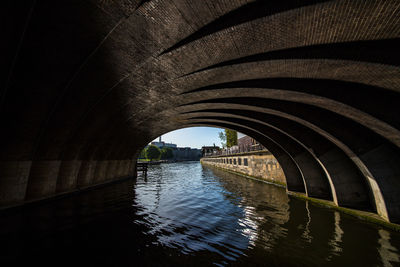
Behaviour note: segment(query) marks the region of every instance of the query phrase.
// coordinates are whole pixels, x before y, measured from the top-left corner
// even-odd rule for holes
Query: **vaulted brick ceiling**
[[[132,160],[143,146],[159,135],[183,127],[205,125],[232,128],[252,136],[261,142],[277,157],[285,172],[289,190],[304,192],[310,196],[333,200],[337,205],[376,211],[383,217],[395,222],[400,222],[400,119],[399,114],[400,94],[400,2],[372,0],[325,1],[309,0],[252,1],[248,0],[108,0],[22,1],[6,0],[1,3],[0,15],[3,27],[0,107],[1,111],[0,200],[7,205],[48,196],[127,175],[131,169],[123,167],[121,162]],[[87,175],[95,176],[99,173],[108,173],[101,181]],[[87,162],[97,162],[94,167]]]

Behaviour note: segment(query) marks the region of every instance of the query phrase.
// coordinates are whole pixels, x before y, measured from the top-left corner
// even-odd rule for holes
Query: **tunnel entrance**
[[[305,266],[312,265],[302,253],[320,246],[323,260],[317,265],[356,265],[345,255],[359,255],[359,265],[389,265],[399,262],[398,239],[391,231],[353,227],[354,222],[338,213],[319,210],[305,202],[300,204],[289,196],[294,195],[329,204],[336,210],[372,214],[373,221],[396,228],[400,222],[400,121],[398,109],[400,101],[400,2],[396,0],[304,0],[300,1],[148,0],[22,1],[4,0],[1,4],[2,37],[0,83],[0,211],[13,214],[0,229],[10,230],[10,234],[2,233],[13,246],[6,250],[13,260],[24,254],[37,255],[22,247],[22,255],[15,246],[42,244],[37,249],[49,249],[48,255],[63,255],[63,248],[83,254],[68,244],[79,244],[86,232],[92,241],[83,243],[94,247],[89,253],[102,264],[110,260],[101,246],[113,240],[113,231],[120,237],[119,229],[109,230],[104,222],[114,222],[106,213],[111,211],[131,235],[130,239],[139,240],[160,253],[175,254],[192,265],[202,257],[189,257],[190,253],[205,255],[200,263],[225,265],[233,262],[258,265],[263,254],[270,260],[279,258],[283,265],[295,265],[302,259]],[[173,169],[181,176],[193,177],[192,182],[179,187],[170,187],[153,174],[163,166],[149,166],[148,184],[139,174],[136,185],[133,178],[142,149],[161,134],[188,127],[217,127],[239,132],[257,140],[263,149],[249,152],[214,154],[214,144],[205,144],[200,163],[172,163],[166,171],[174,178]],[[139,190],[134,193],[115,187],[96,193],[85,209],[73,208],[85,202],[83,194],[76,202],[53,202],[42,214],[40,209],[30,212],[24,208],[39,201],[52,199],[122,181]],[[285,190],[254,182],[232,185],[234,179],[219,169],[243,172],[248,176],[261,176],[260,169],[275,175],[265,178],[280,183],[278,168],[284,175]],[[218,234],[222,222],[235,228],[236,245],[229,247]],[[133,226],[125,216],[130,210],[128,203],[133,199],[140,204],[131,213],[142,225]],[[169,224],[175,218],[167,216],[169,212],[178,218],[190,218],[195,224]],[[201,203],[199,210],[210,212],[204,222],[192,208]],[[110,233],[104,241],[96,243],[96,232]],[[32,228],[20,218],[40,218]],[[192,188],[193,199],[181,193],[186,185]],[[86,210],[100,210],[101,221],[93,214],[86,217]],[[292,246],[291,238],[300,237],[302,247]],[[233,221],[225,222],[224,212],[235,214]],[[47,237],[39,222],[43,220],[45,229],[56,229]],[[172,157],[184,159],[189,151],[174,154],[172,150]],[[344,244],[343,233],[357,234]],[[250,191],[264,199],[271,198],[269,204],[251,196]],[[164,207],[154,213],[140,213],[141,209],[155,211],[156,207]],[[136,244],[135,249],[147,253],[151,252]],[[184,252],[174,251],[174,240]],[[211,222],[213,231],[200,227]],[[54,241],[61,248],[57,252],[50,244]],[[222,210],[212,210],[216,203],[221,203]],[[163,161],[172,158],[166,149]],[[209,234],[211,245],[201,239]],[[180,197],[189,204],[180,206]],[[295,255],[286,260],[279,255]],[[164,191],[176,198],[165,198]],[[168,230],[157,226],[168,223]],[[351,242],[364,237],[366,242]],[[34,233],[16,239],[22,233]],[[358,252],[347,247],[361,247]],[[188,240],[191,246],[180,246]],[[167,262],[172,265],[178,256]],[[123,255],[106,245],[114,253]]]
[[[45,1],[30,0],[22,2],[7,0],[2,3],[1,16],[5,25],[0,94],[0,205],[2,209],[68,193],[128,177],[134,172],[137,156],[150,139],[176,129],[193,126],[209,126],[233,129],[258,139],[276,158],[285,172],[288,190],[331,201],[337,206],[372,211],[388,222],[400,223],[400,123],[398,113],[400,85],[398,48],[400,43],[399,1],[327,1],[323,0],[295,1],[250,1],[246,2],[206,1],[198,5],[186,0],[178,1],[61,1],[56,4]]]

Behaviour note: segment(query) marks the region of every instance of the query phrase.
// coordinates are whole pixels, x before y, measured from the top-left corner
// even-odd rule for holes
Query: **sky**
[[[221,146],[221,141],[219,138],[219,132],[223,131],[223,129],[210,127],[192,127],[186,128],[170,132],[166,134],[162,135],[162,141],[169,143],[177,144],[178,147],[185,147],[200,148],[203,146],[211,146],[215,143],[216,146]],[[158,138],[154,140],[154,141],[158,141]]]

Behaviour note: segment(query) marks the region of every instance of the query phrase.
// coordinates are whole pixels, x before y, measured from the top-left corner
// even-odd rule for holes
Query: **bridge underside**
[[[198,0],[101,0],[21,1],[3,0],[0,9],[3,28],[1,56],[0,121],[0,205],[4,207],[44,198],[132,175],[137,154],[143,146],[161,134],[184,127],[205,125],[232,128],[256,138],[276,156],[287,177],[288,190],[306,193],[308,196],[331,200],[340,206],[374,211],[389,221],[400,223],[400,119],[399,114],[400,94],[400,22],[400,1],[351,0],[333,1],[301,0],[296,1]]]

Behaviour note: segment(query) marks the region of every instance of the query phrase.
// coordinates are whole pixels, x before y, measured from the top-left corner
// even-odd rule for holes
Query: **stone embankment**
[[[211,166],[248,176],[254,178],[281,185],[286,186],[286,179],[283,171],[280,165],[274,156],[268,151],[259,151],[255,152],[251,152],[236,154],[226,155],[207,157],[200,159],[201,163],[206,166]]]

